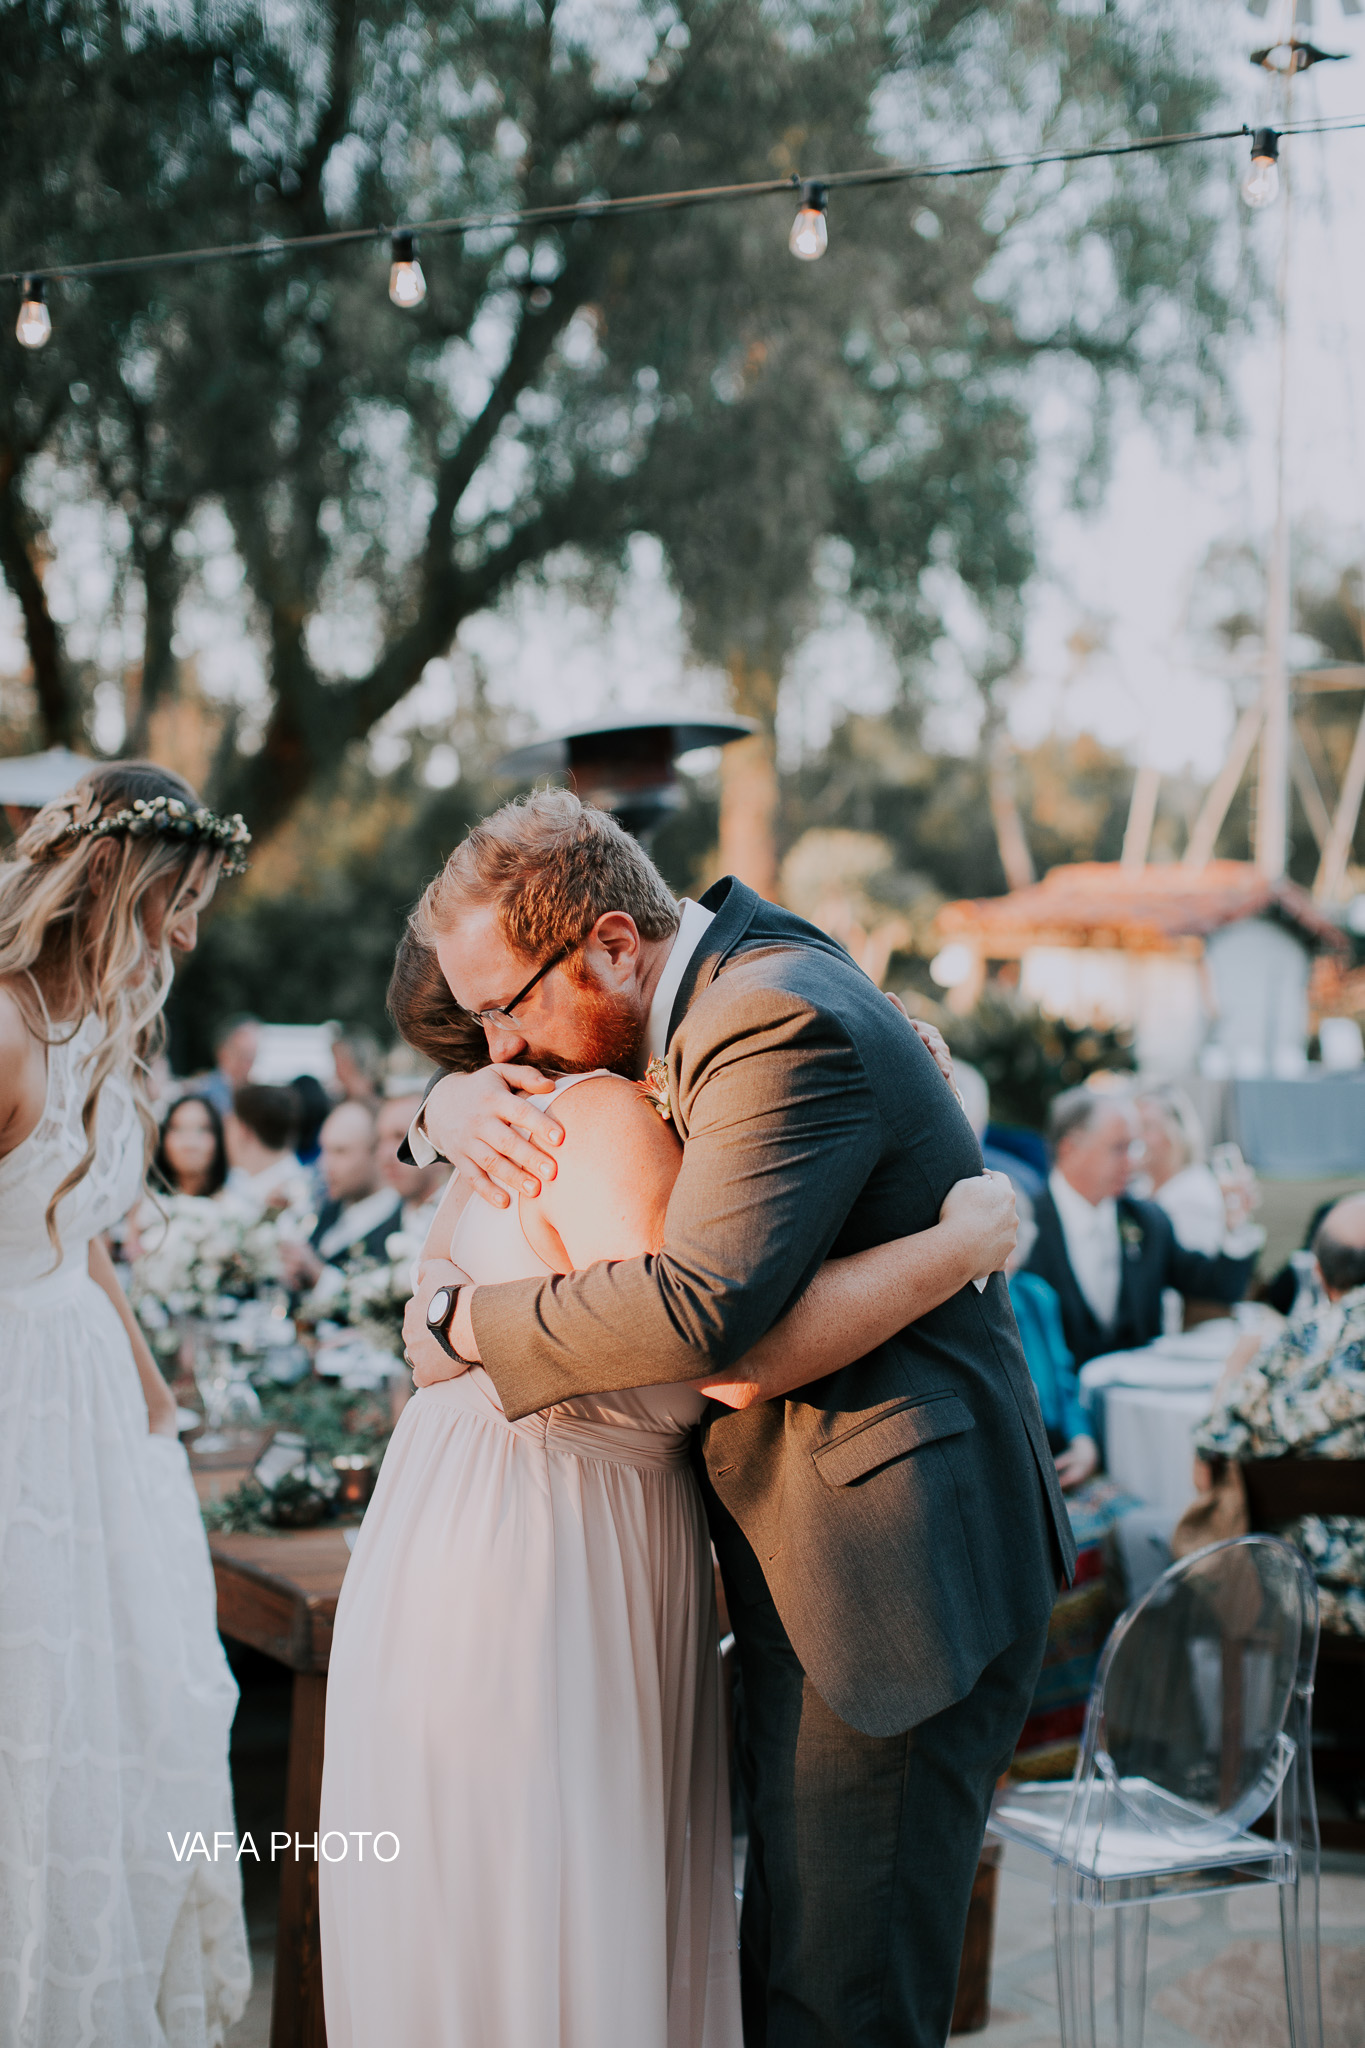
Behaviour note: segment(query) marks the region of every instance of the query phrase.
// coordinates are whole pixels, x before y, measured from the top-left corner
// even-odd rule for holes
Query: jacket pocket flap
[[[846,1485],[927,1443],[970,1430],[976,1425],[967,1405],[955,1394],[945,1394],[912,1403],[859,1426],[812,1454],[821,1477],[831,1488]]]

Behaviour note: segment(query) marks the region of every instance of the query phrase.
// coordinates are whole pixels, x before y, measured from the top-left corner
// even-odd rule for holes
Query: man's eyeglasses
[[[469,1012],[470,1017],[486,1031],[491,1027],[517,1028],[513,1013],[543,978],[572,954],[583,943],[582,939],[562,948],[543,964],[519,992],[504,1005]]]

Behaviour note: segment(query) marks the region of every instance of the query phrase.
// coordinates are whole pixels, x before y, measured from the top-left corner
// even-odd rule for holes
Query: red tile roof
[[[1182,942],[1198,941],[1226,924],[1263,915],[1293,926],[1314,949],[1344,949],[1343,934],[1319,911],[1306,891],[1289,881],[1270,881],[1250,863],[1223,860],[1195,870],[1171,863],[1128,870],[1116,863],[1085,863],[1054,868],[1038,883],[1000,897],[958,901],[945,906],[936,921],[942,938],[971,941],[988,956],[1009,958],[1034,945],[1113,947],[1128,950],[1186,950]]]

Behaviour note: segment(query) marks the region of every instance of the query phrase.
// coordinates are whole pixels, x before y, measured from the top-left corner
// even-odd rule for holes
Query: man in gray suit
[[[738,1752],[750,1834],[741,1941],[746,2042],[756,2048],[940,2048],[948,2033],[969,1896],[994,1781],[1007,1764],[1033,1692],[1056,1586],[1075,1560],[1070,1529],[1002,1277],[968,1287],[857,1363],[783,1399],[711,1413],[702,1430],[703,1484],[736,1637],[743,1707]],[[553,1155],[554,1128],[522,1098],[499,1099],[508,1062],[643,1073],[647,1058],[665,1058],[669,1101],[685,1150],[660,1253],[548,1280],[459,1289],[439,1330],[426,1334],[430,1279],[409,1311],[408,1348],[423,1384],[482,1361],[512,1419],[580,1394],[714,1377],[738,1361],[801,1293],[822,1261],[932,1226],[949,1187],[982,1168],[968,1120],[912,1028],[832,940],[730,879],[678,907],[639,848],[608,818],[555,790],[505,808],[474,830],[423,899],[414,932],[434,950],[456,1002],[483,1024],[498,1071],[443,1080],[412,1133],[474,1176],[534,1189]],[[515,1131],[531,1124],[539,1152]]]

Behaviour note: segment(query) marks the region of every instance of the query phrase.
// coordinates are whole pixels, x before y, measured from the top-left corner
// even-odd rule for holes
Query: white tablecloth
[[[1222,1319],[1201,1325],[1185,1335],[1161,1339],[1138,1350],[1103,1355],[1087,1364],[1080,1373],[1081,1400],[1093,1417],[1104,1449],[1108,1473],[1115,1483],[1151,1507],[1177,1518],[1194,1496],[1192,1433],[1209,1411],[1213,1391],[1228,1354],[1241,1332],[1233,1319]]]

